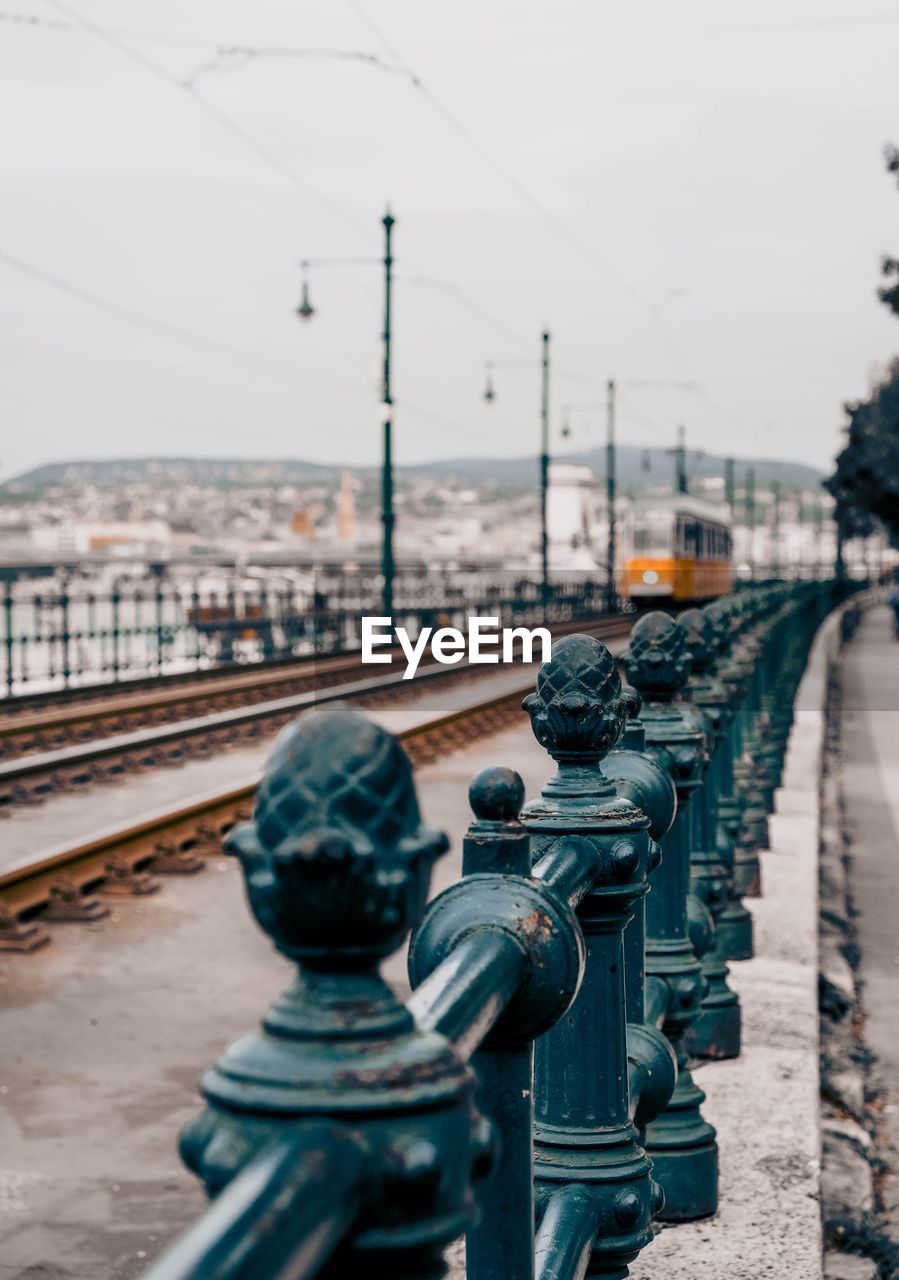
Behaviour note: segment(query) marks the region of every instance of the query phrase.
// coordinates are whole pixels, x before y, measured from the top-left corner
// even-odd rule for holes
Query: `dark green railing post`
[[[725,683],[719,672],[726,657],[729,629],[719,603],[714,602],[702,609],[712,658],[710,677],[720,685],[724,701],[719,710],[719,733],[716,754],[718,765],[718,811],[719,839],[724,845],[733,849],[733,870],[734,892],[739,895],[752,892],[757,896],[760,885],[757,852],[744,841],[744,823],[745,799],[736,786],[734,768],[737,704],[734,685]],[[757,607],[753,600],[755,592],[747,592],[750,613]]]
[[[676,1055],[669,1041],[660,1030],[670,1007],[684,1008],[685,1002],[695,998],[693,990],[697,965],[690,954],[693,978],[680,969],[675,980],[663,980],[647,972],[648,944],[646,898],[637,903],[634,915],[625,930],[625,984],[628,1015],[628,1051],[632,1101],[637,1097],[640,1103],[633,1108],[634,1118],[641,1132],[640,1143],[646,1147],[645,1126],[664,1112],[676,1089],[678,1071]],[[603,774],[614,781],[619,796],[628,800],[650,817],[650,894],[669,895],[673,888],[660,868],[662,861],[660,842],[672,828],[677,809],[677,797],[670,770],[671,760],[667,752],[647,753],[645,729],[640,714],[642,703],[636,690],[629,686],[636,710],[625,730],[620,749],[611,752],[602,765]],[[664,1170],[654,1169],[662,1184]],[[666,1217],[666,1209],[659,1216]]]
[[[234,1043],[202,1081],[207,1108],[182,1132],[182,1155],[215,1196],[280,1144],[296,1140],[295,1165],[311,1172],[331,1158],[316,1124],[305,1139],[303,1125],[312,1120],[336,1127],[355,1150],[364,1177],[346,1191],[347,1203],[337,1232],[312,1233],[289,1275],[340,1278],[353,1273],[420,1279],[443,1276],[442,1251],[467,1227],[472,1211],[470,1182],[485,1156],[485,1134],[472,1102],[472,1076],[449,1041],[439,1032],[418,1027],[380,975],[380,962],[398,947],[424,908],[432,862],[446,847],[446,837],[421,822],[408,759],[397,741],[357,710],[340,706],[307,713],[279,737],[257,792],[254,819],[234,829],[225,845],[242,863],[250,906],[260,926],[298,970],[294,984],[266,1013],[261,1031]],[[204,1267],[194,1273],[197,1278],[282,1275],[274,1266],[284,1242],[267,1182],[260,1180],[257,1214],[249,1209],[248,1246],[257,1247],[256,1268],[228,1270]],[[170,1280],[165,1259],[154,1270],[154,1280]]]
[[[190,597],[190,615],[193,620],[194,635],[193,660],[195,668],[199,670],[203,653],[202,634],[200,625],[201,617],[200,613],[201,607],[201,599],[197,582],[193,582]]]
[[[711,743],[710,757],[701,793],[700,842],[692,857],[694,885],[697,895],[712,911],[716,928],[713,952],[721,961],[751,958],[753,952],[752,917],[741,902],[734,883],[735,842],[721,820],[721,796],[729,795],[730,780],[727,776],[725,747],[728,737],[731,712],[729,691],[714,673],[718,631],[711,617],[699,609],[689,609],[677,618],[685,632],[694,667],[689,686],[693,702],[704,714],[709,722]]]
[[[691,922],[689,903],[695,795],[700,788],[705,758],[705,730],[685,704],[678,701],[692,668],[684,631],[667,613],[648,613],[635,624],[624,661],[628,677],[643,701],[639,719],[647,749],[668,772],[677,794],[677,814],[670,830],[661,839],[662,858],[647,903],[646,977],[656,985],[660,1023],[677,1056],[678,1076],[675,1092],[665,1111],[647,1129],[647,1148],[665,1192],[664,1220],[680,1221],[706,1217],[717,1209],[718,1183],[717,1145],[714,1128],[702,1117],[701,1106],[705,1097],[689,1071],[684,1037],[699,1015],[707,984],[691,936],[691,924],[707,948],[714,927],[700,904],[695,905]]]
[[[111,596],[111,665],[113,681],[118,681],[120,672],[120,613],[121,595],[118,580],[113,585]]]
[[[762,650],[762,637],[765,630],[764,614],[770,607],[772,591],[764,590],[757,593],[760,618],[754,632],[737,643],[734,611],[728,601],[716,602],[706,607],[718,631],[718,657],[716,673],[727,688],[734,711],[731,721],[731,753],[735,793],[739,796],[740,824],[735,859],[735,881],[737,889],[746,896],[758,896],[762,892],[758,851],[769,846],[767,815],[760,789],[760,772],[756,770],[748,754],[749,744],[748,738],[753,718],[753,706],[757,696],[758,680],[756,673]]]
[[[470,1271],[473,1280],[505,1276],[514,1256],[517,1276],[528,1280],[533,1266],[533,1195],[530,1153],[530,1044],[569,1011],[584,972],[585,951],[563,855],[558,869],[563,888],[527,874],[527,837],[515,817],[524,789],[509,770],[486,770],[471,787],[476,818],[465,846],[469,874],[431,903],[410,946],[411,999],[403,1006],[379,974],[381,961],[398,947],[424,907],[432,861],[447,846],[444,836],[421,822],[408,759],[396,739],[358,711],[337,705],[307,713],[279,737],[258,789],[254,818],[229,834],[225,849],[240,858],[255,919],[299,970],[294,985],[267,1011],[261,1031],[234,1044],[202,1082],[207,1109],[182,1132],[182,1155],[218,1202],[152,1270],[152,1280],[304,1280],[362,1274],[408,1280],[436,1280],[445,1274],[444,1249],[477,1219],[472,1184],[489,1170],[500,1130],[513,1185],[484,1196],[482,1241],[492,1233],[502,1241],[506,1268],[492,1240],[493,1270]],[[488,1125],[475,1102],[471,1059],[484,1068],[481,1096],[493,1108]]]
[[[63,687],[68,688],[71,680],[70,633],[70,618],[69,611],[70,599],[68,591],[68,581],[64,581],[58,600],[60,612],[60,631],[59,636],[61,644]]]
[[[518,775],[503,769],[490,769],[477,776],[470,793],[476,816],[465,845],[466,876],[434,900],[410,945],[409,972],[415,991],[408,1005],[420,1026],[445,1034],[462,1057],[471,1058],[479,1077],[478,1101],[499,1138],[498,1165],[479,1198],[481,1220],[469,1226],[468,1280],[502,1280],[511,1275],[529,1280],[534,1268],[533,1168],[532,1163],[533,1041],[564,1017],[579,987],[584,967],[584,941],[570,902],[546,878],[526,877],[515,871],[527,861],[526,835],[515,817],[524,790]]]
[[[5,662],[5,678],[7,689],[7,696],[12,697],[15,681],[14,662],[13,610],[14,606],[13,587],[14,577],[7,572],[3,577],[4,587],[4,640]]]
[[[264,661],[273,658],[275,652],[273,628],[274,624],[270,596],[265,584],[260,587],[259,601],[260,626],[262,631],[262,646]]]
[[[534,1271],[533,1110],[533,1041],[482,1047],[471,1060],[478,1079],[477,1097],[482,1111],[502,1136],[499,1153],[489,1177],[481,1187],[480,1196],[490,1207],[467,1232],[466,1251],[468,1280],[504,1280],[509,1276],[530,1280]],[[470,787],[469,797],[475,816],[463,844],[463,876],[484,873],[531,875],[530,838],[518,819],[524,799],[524,787],[519,775],[507,769],[488,769],[479,774]]]
[[[33,596],[35,644],[36,651],[39,656],[42,648],[46,651],[47,663],[46,675],[52,680],[57,674],[56,632],[52,614],[53,607],[52,599],[46,600],[40,593]],[[50,612],[47,626],[44,625],[44,611],[45,606]]]
[[[627,800],[619,800],[613,784],[600,773],[599,764],[620,738],[634,701],[622,692],[616,662],[600,642],[586,636],[569,636],[555,644],[551,660],[539,669],[536,692],[524,699],[536,737],[557,763],[558,772],[521,817],[532,837],[535,875],[576,905],[587,948],[584,982],[569,1012],[537,1042],[535,1057],[535,1166],[539,1223],[536,1246],[538,1280],[571,1275],[621,1277],[652,1237],[652,1219],[664,1199],[651,1174],[651,1163],[638,1141],[630,1091],[623,933],[646,889],[646,879],[652,856],[648,817]]]
[[[164,663],[165,635],[164,618],[164,601],[163,582],[164,568],[160,563],[151,567],[155,580],[155,665],[157,674],[161,674]]]

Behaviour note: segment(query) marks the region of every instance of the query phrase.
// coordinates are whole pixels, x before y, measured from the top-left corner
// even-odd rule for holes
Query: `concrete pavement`
[[[846,826],[852,837],[851,882],[861,960],[866,1043],[876,1056],[876,1074],[885,1091],[884,1114],[894,1147],[899,1150],[899,912],[899,643],[893,638],[891,613],[884,605],[867,611],[853,641],[844,649],[841,750]],[[899,1187],[887,1188],[899,1228]]]

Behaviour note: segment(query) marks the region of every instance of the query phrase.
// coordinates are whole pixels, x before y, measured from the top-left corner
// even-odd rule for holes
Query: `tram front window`
[[[670,521],[658,520],[644,520],[634,524],[633,532],[633,553],[635,557],[651,559],[668,558],[671,553],[671,528]]]

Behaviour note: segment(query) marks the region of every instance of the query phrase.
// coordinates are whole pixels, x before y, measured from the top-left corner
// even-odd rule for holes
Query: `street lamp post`
[[[617,494],[615,426],[616,384],[614,378],[607,381],[607,397],[604,406],[595,402],[563,405],[563,411],[606,409],[607,432],[606,443],[606,483],[608,528],[606,569],[607,573],[606,594],[606,608],[609,615],[617,611],[616,564],[616,506]]]
[[[774,578],[780,578],[781,574],[781,490],[779,481],[773,480],[771,484],[772,518],[771,536],[772,552],[770,558],[769,571]]]
[[[302,321],[307,322],[317,313],[310,299],[309,283],[305,273],[311,267],[334,267],[381,264],[384,270],[384,320],[382,338],[383,345],[381,398],[383,435],[382,476],[382,513],[383,535],[381,564],[383,584],[382,589],[383,612],[387,616],[392,616],[395,569],[394,544],[395,515],[394,510],[392,363],[392,293],[393,275],[392,232],[396,221],[388,208],[382,220],[385,235],[383,258],[347,257],[303,259],[301,265],[304,272],[300,302],[295,311]]]
[[[383,594],[383,614],[389,618],[393,613],[394,557],[394,527],[395,523],[393,493],[392,420],[391,370],[392,316],[392,231],[395,220],[388,209],[383,219],[385,232],[384,267],[385,278],[384,297],[383,367],[382,403],[383,407],[382,521],[383,525],[382,560]]]
[[[611,615],[617,611],[616,572],[616,463],[615,440],[615,379],[609,379],[607,386],[607,427],[606,466],[608,521],[607,565],[607,586],[606,599],[607,613]]]
[[[541,369],[541,450],[539,462],[540,475],[541,561],[541,600],[544,612],[548,604],[550,587],[549,578],[549,545],[547,515],[550,451],[549,389],[550,381],[550,334],[545,330],[541,336],[541,354],[539,362]],[[521,366],[533,367],[536,361],[525,358],[518,358],[486,362],[486,380],[483,395],[485,402],[492,403],[497,398],[493,377],[493,370],[498,367]]]
[[[755,573],[755,559],[754,555],[755,545],[755,469],[751,467],[745,471],[744,486],[744,509],[747,534],[746,541],[746,558],[749,569],[749,581],[753,582]]]
[[[543,610],[547,609],[549,590],[549,551],[547,517],[547,508],[549,473],[549,350],[550,336],[548,330],[542,333],[542,345],[541,364],[542,368],[541,387],[541,437],[542,447],[540,464],[541,482],[541,559],[542,563],[541,602]]]

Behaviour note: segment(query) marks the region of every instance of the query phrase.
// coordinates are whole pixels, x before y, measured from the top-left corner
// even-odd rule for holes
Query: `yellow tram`
[[[687,495],[679,495],[673,498],[637,501],[623,517],[621,527],[618,587],[619,596],[638,605],[673,603],[684,605],[709,599],[730,592],[732,577],[732,544],[729,524],[721,509]]]

